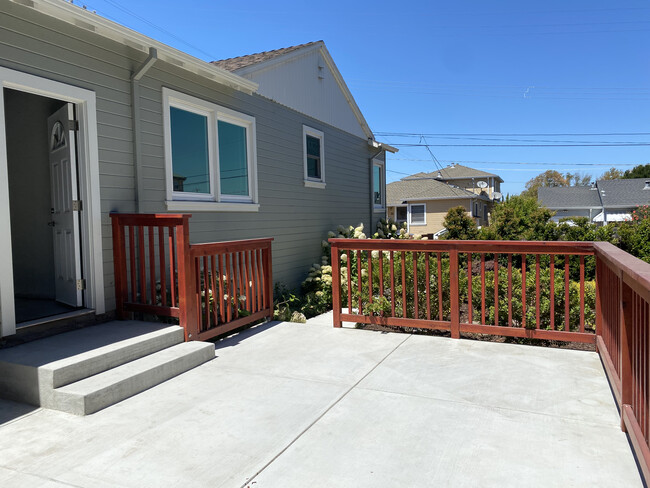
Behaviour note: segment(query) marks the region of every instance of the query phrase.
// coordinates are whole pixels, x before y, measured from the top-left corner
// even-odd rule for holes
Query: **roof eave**
[[[58,0],[32,0],[28,6],[22,1],[10,0],[18,4],[31,8],[46,15],[56,18],[144,53],[149,53],[149,47],[157,48],[159,59],[208,79],[249,94],[256,92],[259,84],[204,61],[107,19],[76,5]]]

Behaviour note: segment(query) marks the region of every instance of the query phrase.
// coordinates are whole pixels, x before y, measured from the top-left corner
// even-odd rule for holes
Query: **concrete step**
[[[173,346],[183,342],[183,328],[176,326],[167,326],[133,321],[108,323],[36,341],[0,351],[0,393],[2,397],[39,406],[52,406],[54,389],[92,376]]]
[[[196,341],[178,344],[157,352],[76,382],[55,389],[51,398],[52,404],[43,406],[79,415],[87,415],[119,402],[206,362],[214,358],[215,352],[214,344]]]

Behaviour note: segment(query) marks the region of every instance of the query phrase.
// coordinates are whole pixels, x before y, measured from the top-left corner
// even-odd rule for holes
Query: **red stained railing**
[[[189,244],[189,214],[111,214],[112,221],[116,303],[117,318],[126,318],[128,313],[137,312],[178,318],[180,324],[185,330],[186,340],[202,340],[223,334],[266,317],[272,317],[272,296],[271,239],[262,239],[203,244]]]
[[[574,242],[535,242],[330,239],[332,251],[334,316],[335,327],[344,321],[420,328],[450,330],[452,337],[459,337],[461,332],[467,332],[542,339],[595,343],[594,303],[590,308],[585,300],[586,285],[594,287],[594,283],[585,281],[586,260],[594,260],[592,243]]]
[[[597,347],[621,412],[621,426],[628,434],[646,481],[650,480],[650,423],[648,402],[650,394],[650,334],[648,329],[650,316],[650,265],[636,258],[608,243],[594,243],[597,260],[597,332]]]

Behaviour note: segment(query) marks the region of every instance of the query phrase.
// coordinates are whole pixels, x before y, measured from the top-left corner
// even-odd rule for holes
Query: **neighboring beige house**
[[[406,223],[409,234],[430,234],[434,236],[444,229],[444,219],[449,209],[459,206],[464,206],[469,216],[473,218],[478,226],[488,225],[493,202],[501,198],[500,185],[503,180],[497,175],[460,165],[451,165],[434,172],[414,174],[387,185],[387,217],[399,223]]]

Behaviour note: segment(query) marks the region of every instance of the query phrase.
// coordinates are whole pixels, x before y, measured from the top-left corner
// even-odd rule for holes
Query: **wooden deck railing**
[[[621,426],[628,434],[646,481],[650,481],[650,265],[607,243],[592,242],[427,241],[330,239],[332,254],[334,326],[341,327],[343,321],[448,330],[455,339],[465,332],[543,339],[595,343],[621,413]]]
[[[189,244],[189,220],[191,216],[187,214],[111,214],[112,221],[115,280],[116,310],[118,318],[126,318],[128,313],[137,312],[177,318],[184,329],[186,340],[202,340],[223,334],[266,317],[272,317],[273,309],[272,290],[271,239],[260,239],[202,244]]]
[[[447,330],[457,339],[462,332],[481,333],[530,338],[587,342],[595,342],[593,310],[585,300],[586,286],[593,288],[593,283],[585,279],[585,266],[593,266],[593,248],[590,243],[570,242],[442,241],[414,240],[380,240],[330,239],[332,251],[334,315],[335,326],[340,326],[342,321]],[[341,310],[347,305],[346,314]]]
[[[597,320],[597,347],[621,413],[621,426],[628,434],[646,482],[650,482],[650,415],[648,402],[650,398],[650,331],[648,330],[650,318],[650,265],[636,258],[608,243],[594,243],[597,262],[598,301]]]

